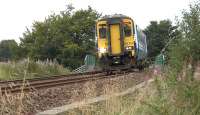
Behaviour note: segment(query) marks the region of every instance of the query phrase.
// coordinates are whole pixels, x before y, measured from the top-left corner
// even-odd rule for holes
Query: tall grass
[[[117,97],[114,96],[108,100],[103,101],[95,103],[85,106],[70,110],[65,113],[59,115],[142,115],[141,112],[141,103],[144,99],[145,98],[149,98],[153,91],[151,90],[149,90],[153,87],[149,85],[148,87],[143,87],[145,88],[140,89],[135,92],[134,93],[123,96]],[[108,86],[104,86],[103,91],[107,95],[111,95],[117,93],[115,92],[120,92],[120,87],[121,87],[119,83],[117,87],[116,88],[116,84],[111,85],[113,86],[106,85]],[[86,92],[92,92],[89,90],[92,90],[94,94],[94,88],[88,88]],[[148,94],[150,95],[147,95]]]
[[[30,78],[38,77],[48,75],[54,75],[65,74],[69,73],[69,70],[58,64],[57,62],[53,61],[45,60],[47,61],[34,61],[27,59],[16,62],[14,62],[0,63],[0,80],[8,80],[19,79],[23,79],[25,76],[25,79]],[[26,77],[25,75],[26,73]]]
[[[111,99],[85,106],[86,107],[80,107],[69,111],[60,115],[115,115],[199,115],[200,113],[200,81],[188,81],[188,79],[185,79],[177,80],[175,85],[171,83],[172,81],[167,77],[169,76],[157,76],[152,84],[146,86],[131,94],[119,97],[115,97],[111,98]],[[104,90],[110,94],[116,92],[116,87],[104,87]],[[91,84],[91,86],[86,92],[90,92],[91,94],[90,88],[94,94],[94,89]],[[163,75],[167,75],[169,74],[165,74]]]
[[[7,92],[4,93],[6,94],[2,94],[1,89],[0,92],[0,115],[21,115],[27,113],[26,111],[27,107],[25,106],[30,105],[30,101],[29,103],[30,98],[28,94],[24,93],[23,88],[24,90],[25,83],[25,79],[22,80],[24,80],[23,84],[21,88],[21,92],[19,93],[14,94]],[[23,103],[27,103],[26,105]]]

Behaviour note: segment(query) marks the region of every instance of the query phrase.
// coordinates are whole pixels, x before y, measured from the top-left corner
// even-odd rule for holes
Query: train
[[[133,19],[127,16],[120,14],[115,14],[113,15],[108,15],[101,18],[96,21],[96,27],[95,25],[96,31],[96,35],[97,57],[100,67],[104,70],[129,69],[127,68],[137,68],[141,71],[145,66],[147,58],[147,45],[146,36],[144,33],[138,26]]]

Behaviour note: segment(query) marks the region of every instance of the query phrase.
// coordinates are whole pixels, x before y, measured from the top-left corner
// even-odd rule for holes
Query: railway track
[[[119,76],[130,73],[126,71],[117,72],[113,72],[108,75],[108,73],[106,72],[99,71],[95,71],[93,72],[88,72],[80,74],[59,75],[48,77],[39,78],[22,80],[1,81],[0,83],[0,87],[1,91],[0,91],[2,94],[11,93],[17,93],[27,91],[32,91],[37,90],[43,88],[47,88],[59,86],[70,84],[78,83],[95,80],[109,78],[111,78]]]

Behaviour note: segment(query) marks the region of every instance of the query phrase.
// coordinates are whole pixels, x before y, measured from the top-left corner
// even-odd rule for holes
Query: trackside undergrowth
[[[0,80],[9,80],[20,79],[24,79],[25,76],[25,79],[37,77],[51,75],[56,75],[65,74],[69,73],[69,70],[58,64],[57,62],[51,61],[45,60],[47,61],[34,61],[27,59],[16,62],[12,62],[0,63]]]

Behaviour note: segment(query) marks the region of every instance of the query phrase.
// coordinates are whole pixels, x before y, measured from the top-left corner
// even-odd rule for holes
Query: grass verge
[[[69,73],[69,70],[60,65],[56,62],[48,61],[48,60],[44,62],[40,61],[35,61],[37,62],[28,59],[17,62],[14,62],[0,63],[0,80],[9,80],[20,79],[24,79],[25,76],[25,79],[30,78],[38,77],[46,75],[56,75],[65,74]]]

